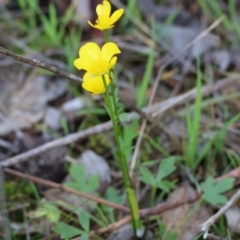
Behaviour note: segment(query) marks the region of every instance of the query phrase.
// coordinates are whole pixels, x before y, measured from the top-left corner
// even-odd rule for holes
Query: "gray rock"
[[[108,240],[114,240],[118,239],[125,240],[129,240],[133,239],[134,235],[134,233],[131,224],[127,224],[125,225],[124,225],[115,231],[111,234],[110,235],[107,239]],[[158,238],[155,238],[152,232],[148,231],[147,231],[144,237],[144,239],[149,240],[154,240]]]
[[[44,124],[46,127],[50,127],[51,129],[55,130],[59,129],[61,125],[60,126],[60,122],[61,114],[59,110],[53,107],[48,107],[44,118]]]
[[[86,104],[86,102],[84,98],[75,98],[73,99],[72,99],[66,102],[62,105],[61,110],[66,113],[69,112],[74,112],[80,110],[84,108]]]

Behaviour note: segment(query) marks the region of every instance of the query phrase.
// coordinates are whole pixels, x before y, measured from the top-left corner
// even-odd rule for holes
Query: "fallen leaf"
[[[67,83],[60,78],[51,82],[47,76],[39,76],[27,82],[25,86],[21,89],[17,89],[16,92],[12,92],[12,97],[10,97],[6,107],[8,111],[6,115],[6,121],[0,121],[0,136],[3,136],[11,132],[14,128],[21,129],[26,129],[32,127],[32,125],[43,119],[46,113],[47,109],[47,102],[54,100],[63,94],[67,89]]]
[[[178,207],[167,211],[162,214],[162,221],[170,231],[178,232],[179,237],[178,240],[190,240],[194,239],[201,231],[200,225],[207,220],[210,216],[205,206],[196,204],[185,204]],[[195,194],[194,189],[188,185],[184,185],[179,187],[171,193],[169,195],[167,202],[172,202],[179,201],[179,199],[186,199]]]

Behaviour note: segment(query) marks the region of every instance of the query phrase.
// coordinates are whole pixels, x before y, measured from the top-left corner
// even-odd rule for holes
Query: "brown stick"
[[[8,167],[24,161],[34,156],[38,155],[51,149],[55,148],[59,146],[63,146],[74,142],[82,138],[105,131],[109,130],[113,127],[112,126],[111,122],[108,122],[104,123],[76,133],[70,134],[67,136],[50,142],[42,145],[26,152],[18,155],[14,157],[8,159],[4,161],[0,162],[0,167]]]
[[[47,180],[42,179],[37,177],[22,173],[18,171],[7,168],[3,170],[7,173],[20,177],[24,179],[28,179],[36,183],[54,188],[55,188],[77,195],[95,202],[103,204],[125,212],[129,213],[129,208],[125,207],[126,206],[119,205],[103,199],[83,193],[54,182]],[[166,203],[162,203],[155,206],[155,207],[143,209],[140,210],[140,215],[142,218],[153,215],[157,215],[163,213],[163,212],[177,207],[188,203],[192,203],[196,201],[201,197],[201,193],[196,193],[196,194],[189,198],[173,202]]]
[[[117,209],[124,212],[129,213],[129,208],[124,206],[113,203],[104,199],[81,192],[64,186],[60,184],[47,180],[43,179],[16,171],[8,168],[6,168],[3,170],[7,173],[20,177],[24,179],[27,179],[37,183],[37,184],[44,185],[49,187],[56,188],[69,193],[74,194],[76,195],[92,201]]]
[[[158,215],[170,209],[172,209],[180,206],[185,204],[189,204],[194,202],[198,200],[201,196],[201,193],[196,192],[194,195],[187,199],[182,199],[178,201],[171,202],[167,202],[161,203],[151,208],[141,209],[140,211],[140,215],[142,218],[153,215]]]
[[[58,75],[68,78],[68,79],[80,82],[82,82],[82,79],[79,77],[75,75],[58,68],[36,59],[31,59],[14,53],[2,47],[0,47],[0,53],[1,53],[9,57],[13,58],[18,61],[22,62],[38,67],[48,70]]]

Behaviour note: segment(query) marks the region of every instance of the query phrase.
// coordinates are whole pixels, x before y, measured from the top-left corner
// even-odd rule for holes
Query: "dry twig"
[[[26,179],[30,180],[38,184],[43,185],[54,188],[56,188],[69,193],[74,194],[83,198],[111,207],[127,213],[129,213],[129,208],[118,204],[113,203],[104,199],[84,193],[81,192],[64,186],[55,182],[43,179],[33,176],[22,173],[18,171],[7,168],[6,168],[3,170],[7,173]]]
[[[213,234],[208,234],[208,238],[206,239],[211,240],[227,240],[227,238],[222,238]]]
[[[8,159],[4,161],[0,162],[0,166],[4,167],[8,167],[27,160],[28,159],[32,157],[40,154],[56,147],[61,146],[67,145],[76,141],[87,137],[91,135],[110,130],[112,126],[111,122],[105,122],[107,123],[100,124],[80,132],[74,133],[62,138],[54,140],[48,143],[42,145],[26,152],[18,155],[14,157]]]
[[[14,53],[2,47],[0,47],[0,53],[1,53],[9,57],[13,58],[18,61],[22,62],[38,67],[48,70],[58,75],[68,78],[68,79],[80,82],[82,82],[82,79],[79,77],[75,75],[65,71],[56,67],[39,60],[28,58]]]
[[[100,198],[87,194],[75,190],[64,186],[60,184],[33,176],[14,170],[7,168],[3,170],[7,173],[20,177],[24,179],[28,179],[38,184],[43,185],[50,187],[59,189],[63,191],[71,193],[82,197],[89,200],[106,205],[107,206],[112,207],[116,209],[124,212],[129,213],[129,208],[128,208],[124,206],[113,203],[104,199]],[[182,205],[192,203],[196,201],[201,197],[201,193],[197,193],[191,197],[187,199],[183,199],[178,201],[161,203],[151,208],[147,208],[143,209],[140,210],[140,216],[143,218],[148,217],[146,216],[158,215],[170,209],[172,209]]]

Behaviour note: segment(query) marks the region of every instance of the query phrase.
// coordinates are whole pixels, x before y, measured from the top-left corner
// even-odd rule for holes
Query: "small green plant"
[[[164,191],[167,192],[174,186],[173,182],[166,180],[162,180],[165,178],[175,171],[176,170],[175,163],[175,157],[169,157],[171,158],[163,159],[159,165],[156,175],[155,177],[152,172],[147,168],[145,167],[141,167],[141,180],[146,184],[152,186],[156,188],[159,188]]]
[[[66,60],[69,70],[73,71],[74,69],[73,62],[75,58],[74,50],[78,47],[80,40],[81,42],[82,33],[82,29],[80,29],[72,28],[69,33],[64,36],[64,41],[63,48],[64,46]]]
[[[84,234],[86,233],[78,228],[71,226],[68,224],[64,222],[57,222],[55,226],[52,227],[52,229],[55,233],[59,234],[60,238],[63,239],[69,239],[75,236]]]
[[[34,37],[28,39],[28,46],[33,49],[42,50],[46,47],[50,48],[51,47],[64,47],[66,61],[70,70],[73,70],[73,66],[72,63],[75,57],[74,51],[78,46],[79,42],[81,39],[82,29],[77,28],[73,25],[67,34],[67,25],[74,17],[74,5],[72,4],[67,8],[63,16],[59,17],[57,11],[55,4],[51,2],[49,4],[47,13],[40,8],[38,0],[27,1],[25,0],[18,0],[19,7],[20,7],[23,20],[16,22],[17,26],[21,29],[22,33],[28,36],[30,35]]]
[[[80,230],[80,229],[65,223],[66,222],[57,222],[55,226],[52,227],[52,230],[60,235],[61,239],[69,239],[75,236],[80,235],[80,240],[88,240],[89,235],[90,223],[90,218],[88,213],[81,209],[78,213],[78,219],[80,224],[82,228],[82,230]]]
[[[168,229],[164,224],[159,221],[158,222],[158,228],[157,233],[158,239],[167,240],[176,240],[178,236],[178,234],[176,232],[170,231]]]
[[[40,12],[39,11],[39,5],[38,0],[27,1],[25,0],[18,0],[18,4],[22,13],[23,21],[20,21],[16,22],[17,24],[24,33],[29,34],[35,32],[37,28],[37,17],[36,13]]]
[[[223,22],[224,27],[226,31],[236,35],[236,36],[239,41],[240,37],[240,27],[238,22],[236,1],[234,0],[228,0],[226,3],[225,7],[223,7],[225,3],[221,4],[216,0],[198,0],[198,2],[206,16],[211,20],[214,19],[219,18],[224,15],[225,15]],[[237,45],[237,41],[230,43],[236,47]],[[231,38],[231,42],[233,38]]]
[[[152,186],[151,201],[151,205],[153,205],[153,201],[155,197],[157,189],[161,189],[163,191],[161,195],[161,196],[165,193],[169,192],[170,190],[174,185],[174,181],[163,180],[176,170],[175,161],[176,163],[176,158],[174,157],[168,157],[170,158],[163,159],[159,165],[157,172],[155,177],[152,172],[147,168],[146,167],[142,167],[140,168],[141,176],[141,180],[146,184]]]
[[[145,71],[143,77],[143,78],[137,89],[137,107],[142,107],[146,105],[147,99],[146,93],[148,88],[151,81],[151,78],[154,65],[154,57],[155,55],[154,46],[152,46],[151,50],[149,53]],[[156,25],[154,21],[154,20],[151,21],[152,33],[152,38],[155,43],[156,37]]]
[[[198,60],[197,83],[197,87],[196,100],[194,106],[193,116],[191,117],[190,113],[188,112],[186,116],[187,126],[187,141],[185,142],[184,153],[186,165],[191,169],[195,169],[198,165],[198,162],[196,161],[197,151],[198,153],[199,136],[199,132],[201,116],[201,105],[202,101],[201,90],[201,82],[202,82],[201,78],[200,65]]]
[[[96,175],[91,176],[87,181],[86,179],[85,170],[83,165],[75,164],[71,164],[69,171],[70,176],[73,178],[73,181],[69,181],[65,183],[65,186],[69,187],[82,192],[86,193],[90,193],[97,189],[99,185],[99,177],[100,176]]]
[[[105,195],[105,199],[106,199],[114,203],[118,204],[122,204],[124,199],[124,197],[121,193],[120,195],[118,190],[112,187],[109,187],[106,192]],[[111,222],[115,222],[114,208],[108,206],[102,205],[102,208],[105,213],[107,213],[109,218]]]
[[[56,222],[60,219],[61,213],[61,212],[56,205],[48,201],[43,201],[45,202],[41,202],[39,206],[35,212],[34,217],[34,218],[47,217],[47,219],[51,222]]]
[[[76,227],[70,225],[70,224],[63,222],[54,221],[56,226],[51,227],[53,231],[59,234],[62,239],[68,239],[73,237],[77,235],[80,235],[80,239],[84,240],[88,239],[89,234],[90,220],[90,216],[86,211],[81,208],[78,210],[76,210],[78,216],[79,224],[82,226],[83,230],[79,229]],[[95,175],[91,176],[88,180],[86,178],[84,166],[77,164],[71,164],[70,168],[69,169],[69,173],[73,180],[71,181],[66,182],[65,185],[66,186],[85,193],[91,193],[95,190],[96,190],[99,185],[99,179],[97,175]],[[47,205],[48,209],[50,209],[51,214],[49,213],[52,218],[55,217],[54,220],[56,220],[57,210],[55,206],[54,208],[52,204],[49,206]],[[42,215],[47,214],[47,212],[46,208],[42,209],[42,207],[39,211],[38,215]]]
[[[201,189],[203,193],[202,198],[206,201],[213,205],[221,204],[225,204],[227,202],[227,198],[223,195],[221,194],[233,188],[234,179],[232,178],[223,178],[216,182],[213,177],[209,177],[202,183],[201,184]]]
[[[225,123],[224,123],[223,127],[216,132],[212,139],[208,141],[202,150],[198,155],[196,159],[196,164],[199,164],[203,159],[209,152],[212,147],[215,147],[215,150],[219,153],[223,152],[223,145],[225,141],[226,136],[226,132],[229,127],[234,123],[240,119],[240,114],[238,114],[235,116]]]

